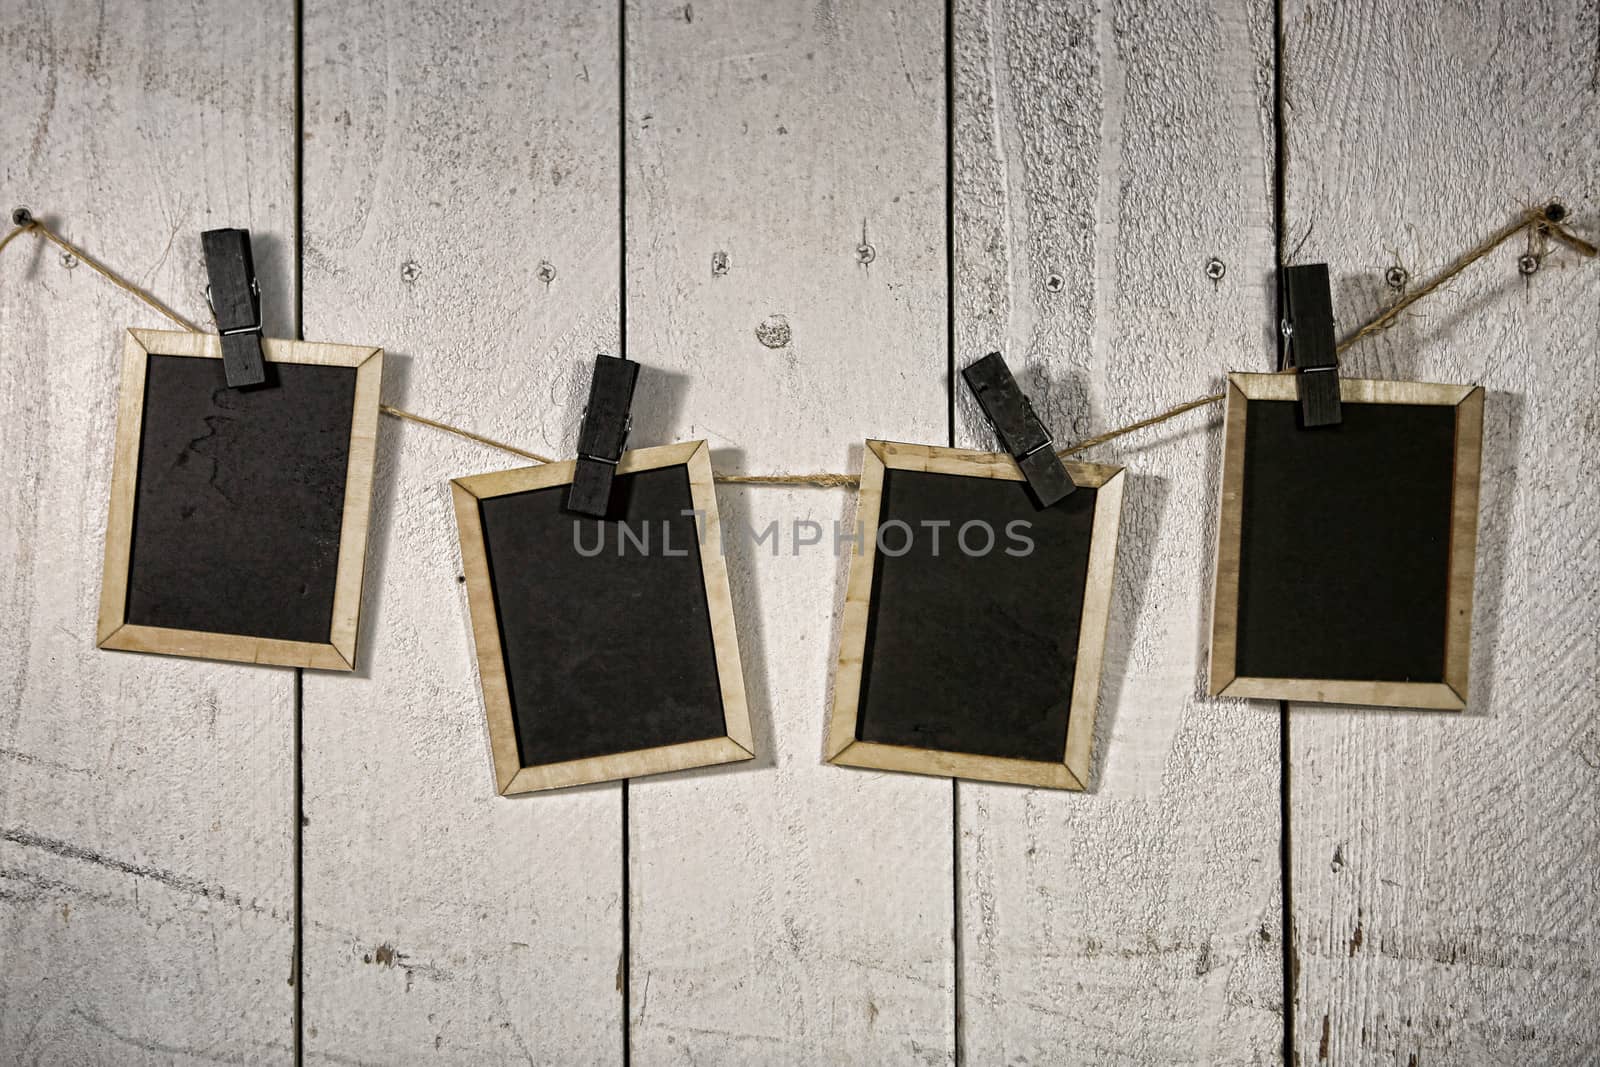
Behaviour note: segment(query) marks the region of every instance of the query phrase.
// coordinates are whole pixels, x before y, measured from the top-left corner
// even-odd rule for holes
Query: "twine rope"
[[[1410,307],[1443,287],[1469,267],[1487,256],[1520,233],[1533,229],[1553,235],[1585,257],[1592,258],[1597,254],[1596,246],[1568,230],[1560,224],[1566,212],[1553,203],[1546,206],[1530,209],[1459,257],[1448,267],[1415,291],[1409,293],[1337,344],[1335,352],[1342,354],[1361,340],[1386,330]],[[1218,393],[1180,405],[1153,416],[1090,438],[1058,451],[1058,456],[1065,457],[1128,434],[1166,421],[1194,409],[1223,401],[1226,394]],[[1289,369],[1278,373],[1294,373]]]
[[[1598,248],[1561,225],[1565,211],[1553,203],[1528,210],[1463,254],[1418,289],[1407,294],[1338,343],[1335,350],[1341,354],[1361,340],[1386,330],[1409,308],[1448,284],[1451,280],[1525,230],[1552,236],[1587,258],[1596,257]],[[31,232],[42,236],[106,279],[191,333],[201,330],[140,287],[125,279],[65,240],[38,219],[19,209],[15,226],[0,239],[0,254],[20,234]],[[1223,400],[1226,394],[1217,393],[1184,403],[1152,416],[1096,435],[1057,451],[1057,455],[1064,458]],[[716,482],[729,484],[814,486],[825,488],[858,486],[859,475],[820,472],[807,474],[715,475]],[[554,462],[551,458],[436,420],[381,403],[378,410],[389,416],[427,426],[538,463]]]
[[[189,332],[201,332],[196,326],[172,310],[146,291],[123,278],[80,249],[67,242],[41,221],[28,215],[25,221],[13,228],[0,242],[0,253],[16,237],[25,232],[34,232],[42,236],[122,290],[132,295]]]
[[[715,475],[714,480],[720,483],[729,484],[804,485],[822,488],[839,487],[853,487],[859,485],[860,475],[820,472],[807,474],[742,475]]]
[[[1409,307],[1442,287],[1466,269],[1524,230],[1534,229],[1555,236],[1585,257],[1594,258],[1598,252],[1595,246],[1559,225],[1566,212],[1554,204],[1527,210],[1521,218],[1510,223],[1461,256],[1449,267],[1416,292],[1405,295],[1392,306],[1361,327],[1336,347],[1340,354],[1362,339],[1386,329]]]
[[[552,458],[524,450],[470,431],[422,416],[388,405],[380,404],[379,409],[383,414],[424,425],[456,435],[465,439],[540,463],[554,462]]]

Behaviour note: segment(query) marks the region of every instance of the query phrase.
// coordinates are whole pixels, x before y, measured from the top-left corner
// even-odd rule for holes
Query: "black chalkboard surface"
[[[141,330],[131,332],[125,348],[117,446],[101,608],[101,647],[347,670],[354,664],[382,355],[376,348],[266,341],[266,383],[258,387],[228,388],[216,336]]]
[[[603,521],[566,510],[573,462],[459,479],[452,484],[499,792],[517,793],[751,758],[752,747],[707,451],[703,442],[626,452],[612,484],[610,511]]]
[[[870,441],[866,449],[860,506],[861,546],[852,561],[829,741],[831,762],[1072,788],[1085,785],[1110,593],[1122,480],[1120,469],[1086,464],[1068,465],[1078,490],[1050,508],[1037,508],[1013,460],[1008,455]]]
[[[1459,709],[1465,702],[1483,393],[1471,387],[1354,380],[1341,381],[1342,423],[1308,430],[1299,425],[1292,375],[1235,375],[1230,378],[1213,636],[1211,688],[1217,694]]]
[[[864,648],[856,736],[864,741],[1057,763],[1064,753],[1098,489],[1087,488],[1046,509],[1035,508],[1024,483],[890,468],[884,474],[878,521],[883,540],[873,571],[872,602]],[[958,526],[976,518],[990,525],[971,528],[968,553],[955,543]],[[907,523],[906,530],[885,531],[889,521]],[[997,532],[992,549],[987,529]]]

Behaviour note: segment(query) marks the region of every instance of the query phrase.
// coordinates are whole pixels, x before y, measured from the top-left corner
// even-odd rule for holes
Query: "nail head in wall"
[[[1563,204],[1558,201],[1553,201],[1545,208],[1545,215],[1548,220],[1555,222],[1559,222],[1565,219],[1567,214],[1567,210]]]
[[[1214,281],[1219,281],[1225,276],[1226,270],[1225,264],[1218,258],[1212,257],[1207,262],[1205,266],[1205,273],[1208,278]]]
[[[1518,258],[1518,268],[1520,273],[1525,276],[1531,275],[1540,269],[1540,262],[1539,257],[1531,254],[1524,254]]]
[[[28,226],[32,224],[34,220],[28,208],[19,206],[13,210],[11,217],[14,226]]]
[[[420,277],[421,271],[420,265],[416,262],[412,260],[408,260],[402,263],[400,270],[400,274],[402,281],[408,284],[414,283]]]
[[[867,265],[872,263],[876,257],[875,249],[870,243],[862,242],[857,247],[856,251],[858,263],[862,265]]]
[[[761,344],[771,349],[779,349],[787,346],[792,338],[792,331],[785,317],[781,315],[770,315],[755,328],[756,337]]]
[[[729,269],[729,257],[727,252],[719,250],[713,253],[711,261],[711,272],[714,277],[720,277],[726,275]]]
[[[1385,274],[1385,281],[1390,288],[1397,290],[1403,290],[1409,282],[1409,274],[1405,269],[1397,265],[1388,269]]]
[[[547,261],[541,261],[537,269],[537,276],[540,281],[548,285],[552,282],[556,275],[556,271],[552,264]]]
[[[71,270],[75,269],[79,264],[78,258],[72,252],[63,252],[61,256],[61,262],[64,268]]]

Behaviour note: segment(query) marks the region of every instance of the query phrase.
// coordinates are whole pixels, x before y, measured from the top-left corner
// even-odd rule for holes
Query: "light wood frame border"
[[[833,764],[1074,790],[1086,789],[1111,600],[1124,477],[1123,467],[1081,463],[1064,464],[1076,485],[1097,489],[1065,749],[1060,763],[990,756],[863,741],[857,738],[860,690],[876,553],[876,542],[884,473],[889,468],[1014,481],[1025,478],[1009,454],[867,440],[864,452],[857,516],[858,541],[850,563],[825,756]]]
[[[305,642],[137,625],[126,622],[126,604],[148,360],[152,354],[221,360],[220,337],[212,334],[129,328],[123,351],[114,460],[96,641],[100,648],[307,668],[348,671],[355,665],[375,457],[383,352],[382,348],[263,339],[263,358],[270,363],[323,365],[355,368],[355,388],[331,626],[328,642]]]
[[[720,521],[707,442],[693,442],[623,452],[617,467],[617,475],[681,465],[687,466],[692,504],[703,516],[699,550],[725,721],[726,736],[548,764],[525,766],[521,764],[492,585],[485,550],[479,500],[572,483],[575,461],[560,462],[454,479],[451,484],[465,575],[470,614],[497,788],[502,796],[749,760],[754,751],[730,591],[721,543]]]
[[[1294,401],[1297,397],[1293,374],[1233,373],[1228,378],[1208,687],[1212,696],[1447,710],[1463,710],[1468,697],[1471,621],[1481,462],[1484,389],[1473,386],[1341,378],[1341,401],[1346,404],[1400,404],[1455,407],[1456,411],[1454,471],[1447,599],[1444,680],[1438,683],[1242,677],[1236,673],[1238,599],[1243,507],[1243,468],[1249,400]]]

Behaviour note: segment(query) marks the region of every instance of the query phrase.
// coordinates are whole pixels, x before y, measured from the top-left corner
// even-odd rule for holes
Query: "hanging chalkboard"
[[[124,348],[117,432],[98,629],[100,648],[350,671],[355,662],[375,446],[383,350],[365,347],[264,340],[267,380],[262,386],[233,390],[226,385],[219,340],[216,335],[131,329]]]
[[[576,463],[563,462],[457,479],[452,484],[473,631],[498,792],[512,794],[750,759],[753,749],[708,449],[699,441],[625,452],[616,469],[609,516],[600,520],[565,510]]]
[[[1123,479],[1121,468],[1067,463],[1076,491],[1048,509],[1036,507],[1016,463],[1009,455],[868,440],[865,451],[855,541],[847,589],[827,750],[830,763],[1071,789],[1086,788],[1112,583]]]
[[[1210,669],[1212,695],[1460,710],[1467,700],[1471,613],[1484,396],[1480,387],[1341,379],[1342,423],[1332,427],[1300,428],[1293,375],[1234,374],[1229,377]]]

